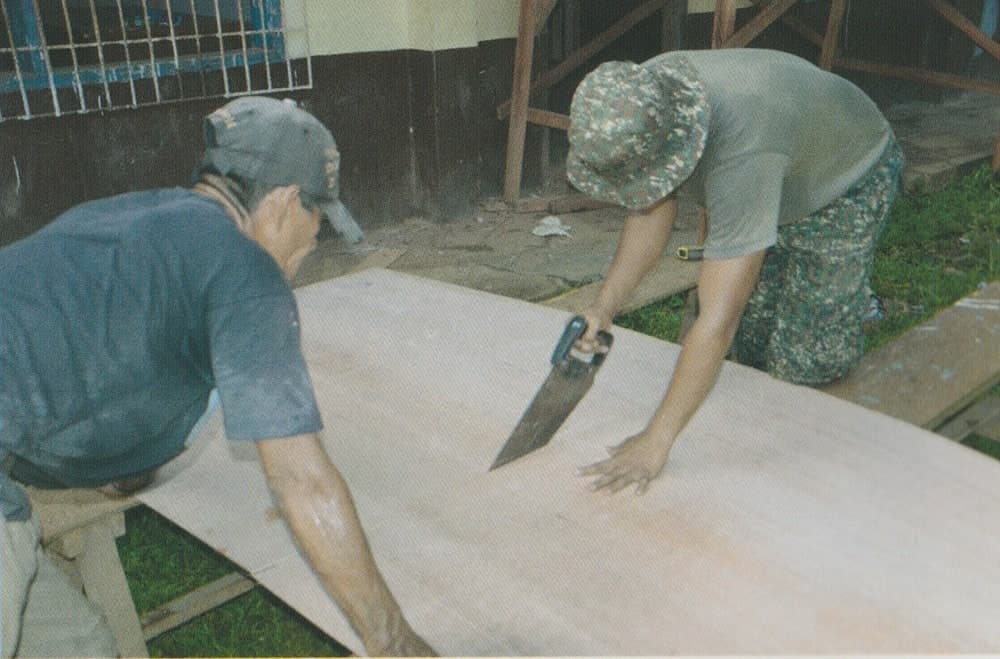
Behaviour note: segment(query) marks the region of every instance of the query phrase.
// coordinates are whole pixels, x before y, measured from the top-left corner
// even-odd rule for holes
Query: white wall
[[[406,49],[440,50],[475,46],[480,41],[516,37],[520,0],[284,0],[288,28],[292,28],[292,21],[306,20],[308,24],[308,51],[314,56],[347,53]],[[714,11],[715,0],[688,0],[690,13]],[[305,46],[301,39],[293,40],[295,50],[304,52]],[[748,0],[739,0],[738,7],[750,6]]]
[[[308,38],[310,51],[313,56],[347,53],[406,49],[437,50],[475,46],[480,41],[516,36],[519,0],[285,0],[286,14],[297,6],[304,8],[309,27]]]

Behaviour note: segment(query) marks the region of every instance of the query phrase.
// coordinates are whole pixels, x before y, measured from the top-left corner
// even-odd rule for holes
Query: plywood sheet
[[[671,454],[668,470],[643,497],[591,493],[574,468],[602,458],[603,448],[640,429],[660,398],[678,355],[678,347],[622,329],[590,393],[547,447],[491,473],[488,466],[548,371],[547,359],[566,319],[565,312],[387,271],[371,270],[298,290],[305,348],[325,418],[324,442],[350,484],[378,561],[413,624],[444,654],[505,655],[1000,652],[1000,553],[1000,463],[931,433],[816,391],[786,384],[744,367],[726,364],[717,387]],[[357,653],[363,649],[293,548],[283,524],[274,514],[254,454],[223,440],[218,420],[173,470],[176,475],[141,496],[145,502],[236,561],[302,614]]]
[[[1000,282],[994,282],[951,306],[892,342],[865,356],[859,366],[845,378],[824,389],[830,394],[926,428],[935,428],[969,404],[1000,380]]]

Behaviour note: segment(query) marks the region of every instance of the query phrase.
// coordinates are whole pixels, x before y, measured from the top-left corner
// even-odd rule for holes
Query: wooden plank
[[[732,363],[723,366],[718,385],[672,451],[668,472],[643,496],[594,494],[574,470],[603,456],[605,447],[640,429],[658,404],[677,360],[678,346],[615,328],[615,345],[590,391],[547,447],[493,472],[486,469],[549,370],[548,358],[568,313],[393,272],[369,270],[297,290],[305,351],[326,424],[322,439],[350,485],[376,558],[414,627],[445,655],[819,654],[992,652],[1000,646],[1000,588],[999,540],[1000,463],[912,425]],[[259,582],[356,653],[362,647],[302,560],[279,520],[250,445],[225,441],[217,417],[188,454],[162,470],[164,480],[140,495],[144,501],[239,564]]]
[[[958,75],[930,71],[916,67],[910,67],[873,62],[852,58],[838,57],[834,59],[833,68],[870,73],[879,76],[897,78],[949,88],[977,91],[993,94],[1000,94],[1000,84],[986,80],[980,80]]]
[[[133,497],[110,497],[94,489],[77,489],[55,490],[26,487],[33,511],[42,529],[42,543],[46,544],[110,515],[123,512],[141,503]]]
[[[123,657],[147,657],[148,653],[139,620],[119,558],[115,541],[116,525],[105,521],[91,523],[82,530],[84,537],[84,548],[76,560],[86,596],[103,611]]]
[[[958,302],[896,340],[865,356],[859,366],[844,379],[824,389],[827,393],[925,428],[933,428],[963,409],[1000,380],[1000,282],[995,282]]]
[[[954,440],[960,441],[973,434],[977,434],[989,438],[993,438],[995,428],[1000,428],[1000,397],[994,396],[986,396],[935,430],[937,433]]]
[[[536,0],[521,0],[517,43],[515,53],[512,88],[512,106],[508,129],[504,188],[503,197],[507,203],[511,203],[519,196],[522,174],[529,99],[529,88],[531,79],[534,44],[533,10]]]
[[[847,10],[847,0],[832,0],[827,26],[819,58],[819,67],[828,71],[832,68],[834,60],[837,55],[842,27]]]
[[[796,17],[785,13],[779,18],[783,23],[800,36],[817,47],[822,47],[824,39],[824,37],[816,31],[808,24]],[[770,0],[750,0],[757,8],[762,9],[766,8]]]
[[[736,32],[727,38],[721,47],[730,48],[741,48],[746,46],[755,38],[783,15],[796,4],[799,0],[776,0],[767,5],[755,16]]]
[[[720,48],[724,47],[725,42],[728,41],[735,31],[736,15],[736,5],[735,0],[716,0],[716,6],[713,18],[713,28],[711,40],[711,48]]]
[[[695,286],[700,268],[698,263],[680,260],[672,256],[662,258],[656,269],[646,276],[623,307],[620,312],[631,311],[661,300],[675,294],[690,290]],[[587,306],[595,299],[604,281],[597,281],[571,290],[541,302],[546,306],[573,312],[579,311]]]
[[[208,611],[252,590],[255,584],[252,580],[234,572],[213,581],[143,615],[141,619],[142,632],[146,641],[181,625]]]
[[[951,4],[942,0],[924,0],[924,2],[948,21],[986,52],[996,59],[1000,60],[1000,43],[995,41],[986,34],[974,23],[966,17]]]
[[[527,118],[529,122],[534,124],[567,131],[569,129],[571,121],[569,116],[564,114],[533,108],[527,109]]]

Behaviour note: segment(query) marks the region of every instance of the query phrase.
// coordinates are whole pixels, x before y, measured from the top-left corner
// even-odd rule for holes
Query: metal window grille
[[[312,71],[305,25],[293,29],[287,26],[281,0],[0,0],[0,120],[60,115],[198,99],[312,88]],[[290,57],[290,50],[303,53],[301,57]]]

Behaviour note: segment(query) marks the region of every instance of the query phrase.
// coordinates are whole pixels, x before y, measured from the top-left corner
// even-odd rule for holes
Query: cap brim
[[[364,239],[364,233],[353,216],[344,204],[338,199],[325,202],[320,205],[321,214],[328,220],[337,233],[341,235],[348,243],[357,243]]]

